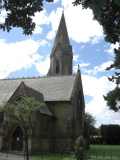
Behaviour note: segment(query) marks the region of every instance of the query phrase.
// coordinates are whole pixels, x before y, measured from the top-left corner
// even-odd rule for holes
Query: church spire
[[[71,47],[70,43],[67,30],[64,14],[64,13],[63,11],[59,26],[57,32],[54,42],[53,48],[50,56],[50,68],[48,74],[48,76],[65,75],[71,75],[72,73],[72,62],[73,58],[72,45]]]
[[[59,26],[58,27],[57,33],[54,41],[53,50],[59,45],[64,46],[69,46],[70,44],[69,38],[67,30],[65,18],[64,14],[64,10],[62,13],[62,14]]]

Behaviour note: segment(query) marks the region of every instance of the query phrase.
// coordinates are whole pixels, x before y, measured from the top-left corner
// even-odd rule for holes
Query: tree
[[[54,0],[0,0],[0,15],[2,10],[6,11],[7,15],[3,24],[0,24],[0,29],[3,29],[5,31],[9,31],[14,27],[21,27],[23,29],[23,33],[28,35],[32,33],[35,27],[35,24],[32,19],[32,16],[34,16],[36,12],[39,12],[43,10],[43,5],[44,1],[51,2]]]
[[[2,110],[5,114],[8,124],[17,124],[21,126],[24,132],[22,133],[24,134],[25,146],[26,159],[29,160],[29,149],[28,140],[30,137],[31,136],[34,123],[33,118],[33,114],[37,109],[38,111],[39,107],[44,106],[46,105],[42,102],[37,101],[35,98],[31,97],[23,96],[25,97],[21,97],[13,103],[9,103],[5,106],[2,109]]]
[[[116,88],[108,93],[106,94],[108,95],[104,96],[104,98],[107,102],[107,104],[111,110],[114,110],[116,112],[120,110],[120,88],[116,87]]]
[[[120,144],[120,135],[119,137],[120,133],[120,126],[118,125],[108,124],[110,125],[101,125],[101,135],[104,143],[107,144],[115,144],[113,145],[117,144]]]
[[[85,117],[84,128],[84,136],[86,140],[87,144],[88,149],[89,148],[90,138],[90,136],[95,134],[95,122],[96,122],[94,117],[90,114],[89,113],[85,113]]]
[[[111,43],[116,44],[114,43],[119,43],[119,47],[118,49],[114,49],[114,61],[112,65],[107,68],[107,70],[111,69],[112,68],[116,70],[116,71],[113,76],[108,78],[110,81],[115,82],[117,86],[114,90],[109,92],[105,97],[105,101],[106,99],[108,105],[110,105],[110,109],[117,111],[115,105],[117,100],[118,101],[120,98],[119,99],[120,92],[119,86],[120,82],[120,0],[76,0],[72,3],[75,5],[79,5],[81,4],[84,9],[88,8],[92,9],[94,15],[94,19],[95,19],[103,26],[103,30],[105,35],[105,40]],[[118,95],[116,93],[119,93]],[[113,106],[113,107],[111,106],[112,104]]]

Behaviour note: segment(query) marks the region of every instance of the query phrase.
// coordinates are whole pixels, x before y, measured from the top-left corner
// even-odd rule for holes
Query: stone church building
[[[29,96],[37,97],[41,102],[41,100],[45,102],[46,106],[40,108],[35,117],[36,121],[32,135],[30,141],[31,145],[31,152],[69,152],[73,150],[74,142],[76,138],[81,134],[83,134],[84,108],[85,110],[84,98],[81,77],[80,69],[78,68],[77,74],[72,74],[73,58],[73,54],[72,47],[70,44],[65,21],[64,14],[63,12],[60,22],[50,57],[50,67],[48,73],[45,77],[31,78],[7,79],[0,80],[0,106],[1,106],[9,101],[13,101],[16,96],[18,97],[22,95]],[[12,151],[24,151],[24,146],[23,133],[22,129],[19,125],[12,127],[8,130],[5,126],[5,118],[3,113],[0,113],[0,150],[5,150],[6,148]]]

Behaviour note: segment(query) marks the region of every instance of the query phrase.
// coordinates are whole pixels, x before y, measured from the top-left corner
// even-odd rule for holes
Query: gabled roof
[[[38,111],[42,114],[48,115],[49,116],[53,116],[52,112],[51,112],[47,106],[46,104],[46,106],[42,106],[36,111]]]
[[[33,96],[37,101],[44,102],[44,98],[42,94],[42,93],[39,92],[29,87],[22,81],[13,94],[10,98],[9,101],[10,102],[16,101],[19,97],[24,96]],[[49,116],[53,116],[53,115],[48,108],[46,104],[42,103],[45,104],[39,107],[38,105],[37,111],[39,111],[39,113],[44,114]]]
[[[70,101],[72,93],[72,91],[74,86],[75,76],[73,75],[69,75],[71,76],[63,76],[49,77],[35,78],[17,79],[0,80],[0,105],[1,105],[7,102],[14,93],[15,91],[18,87],[22,81],[29,87],[43,94],[45,102],[46,101]]]
[[[43,102],[44,101],[44,97],[43,94],[27,86],[24,82],[23,80],[22,82],[20,82],[19,86],[18,86],[10,98],[9,101],[10,102],[16,101],[18,99],[22,96],[34,97],[36,100]]]

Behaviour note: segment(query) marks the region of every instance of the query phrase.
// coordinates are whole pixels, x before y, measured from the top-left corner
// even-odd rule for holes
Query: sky
[[[46,2],[44,5],[44,10],[39,13],[37,12],[33,18],[33,20],[36,24],[36,27],[31,37],[23,35],[22,30],[17,28],[12,29],[9,33],[0,30],[0,79],[12,78],[25,77],[30,77],[45,76],[48,72],[50,61],[49,57],[51,52],[55,36],[59,23],[63,9],[64,9],[64,13],[69,36],[70,40],[73,50],[74,57],[73,58],[73,72],[76,73],[78,64],[80,64],[80,67],[82,75],[82,79],[83,87],[85,98],[86,112],[90,113],[96,120],[96,126],[100,126],[102,124],[120,124],[120,113],[116,113],[111,111],[104,100],[103,95],[105,95],[111,90],[115,87],[113,83],[109,82],[107,77],[111,75],[113,71],[108,71],[104,70],[113,62],[114,57],[113,48],[118,46],[116,45],[112,45],[104,41],[104,35],[102,27],[97,21],[93,20],[93,14],[90,9],[82,10],[81,6],[74,7],[72,4],[72,0],[54,0],[54,3],[50,3]],[[5,12],[6,11],[2,11],[2,15],[0,17],[0,23],[4,22]]]

